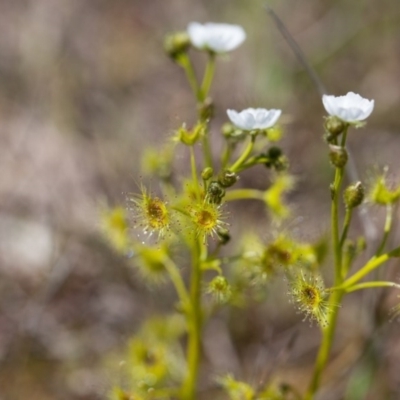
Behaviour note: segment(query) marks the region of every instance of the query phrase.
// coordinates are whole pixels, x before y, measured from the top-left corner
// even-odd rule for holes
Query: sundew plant
[[[207,320],[221,307],[245,307],[249,300],[262,302],[264,292],[280,278],[288,285],[288,301],[312,324],[320,327],[319,348],[306,390],[266,380],[256,387],[231,375],[212,374],[206,379],[216,386],[215,398],[229,398],[235,400],[299,399],[310,400],[316,397],[329,359],[343,299],[348,293],[377,288],[400,288],[395,282],[376,279],[376,271],[392,258],[400,256],[400,247],[388,248],[388,238],[392,230],[394,205],[400,200],[400,186],[388,185],[385,171],[368,186],[359,180],[343,187],[349,157],[345,142],[355,129],[362,128],[373,111],[375,102],[351,91],[343,96],[324,95],[321,100],[327,115],[321,115],[321,133],[324,137],[333,173],[332,183],[326,190],[331,202],[329,249],[331,257],[324,257],[320,244],[299,242],[284,229],[282,222],[291,216],[284,197],[294,187],[295,179],[290,173],[289,160],[279,145],[281,134],[280,120],[283,110],[255,107],[242,110],[226,109],[226,121],[218,132],[209,127],[213,116],[212,83],[219,56],[235,50],[245,42],[246,34],[242,26],[214,23],[203,24],[192,22],[185,31],[167,35],[165,42],[165,51],[185,75],[197,103],[196,124],[178,126],[165,147],[145,153],[146,172],[152,175],[149,187],[143,181],[137,193],[127,195],[128,206],[105,210],[102,215],[104,231],[115,250],[130,257],[134,268],[145,284],[155,286],[171,284],[176,291],[177,303],[171,306],[171,314],[146,320],[128,344],[121,369],[121,384],[111,390],[109,397],[115,400],[136,400],[165,399],[193,400],[202,397],[199,381],[203,354],[202,339]],[[230,230],[235,223],[234,215],[228,215],[228,202],[254,200],[263,202],[270,218],[260,219],[264,231],[268,230],[268,219],[274,223],[275,236],[268,242],[241,229],[242,237],[231,237]],[[349,237],[354,211],[366,200],[386,209],[386,220],[380,241],[363,265],[358,257],[377,243],[366,243],[366,238]],[[267,170],[270,178],[264,189],[245,187],[240,182],[240,174],[262,164]],[[178,178],[172,176],[174,154],[177,150],[186,152],[188,165]],[[206,59],[206,66],[201,80],[195,73],[191,56],[193,51],[200,51]],[[224,147],[216,149],[213,144],[216,135],[221,135]],[[332,283],[321,274],[322,265],[334,277]],[[233,254],[227,254],[226,244],[234,241]]]

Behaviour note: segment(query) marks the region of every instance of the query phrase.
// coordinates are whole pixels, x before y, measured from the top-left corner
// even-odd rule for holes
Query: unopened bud
[[[181,54],[187,51],[191,44],[189,36],[186,32],[178,32],[171,34],[167,35],[164,42],[164,48],[166,52],[171,58],[176,59]]]
[[[219,174],[218,179],[218,181],[222,187],[227,188],[232,186],[237,182],[238,178],[237,174],[236,173],[229,170],[224,170]]]
[[[231,237],[228,229],[224,228],[218,228],[217,233],[219,240],[219,242],[223,245],[227,244],[230,241]]]
[[[203,180],[207,180],[211,178],[213,175],[213,168],[209,167],[207,167],[202,171],[201,175]]]
[[[344,201],[347,208],[351,209],[356,207],[360,205],[362,202],[364,198],[364,188],[361,182],[354,183],[356,184],[351,185],[345,189],[344,194]]]
[[[212,181],[208,186],[207,191],[207,197],[210,202],[211,203],[216,204],[220,204],[222,200],[222,199],[225,195],[225,191],[221,184],[220,183],[216,181]]]
[[[283,171],[288,169],[289,163],[287,157],[282,154],[282,150],[278,147],[274,146],[270,148],[269,149],[265,156],[266,156],[267,160],[266,159],[265,166],[268,168],[273,168],[277,171]]]
[[[330,150],[329,155],[330,160],[333,165],[338,168],[343,168],[346,164],[348,159],[348,155],[346,150],[344,147],[333,145],[329,145]]]
[[[330,141],[338,136],[344,131],[345,127],[345,123],[335,116],[328,116],[325,121],[324,126],[327,132],[327,140]]]

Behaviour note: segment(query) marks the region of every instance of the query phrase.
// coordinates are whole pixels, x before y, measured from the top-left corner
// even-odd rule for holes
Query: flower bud
[[[223,188],[227,188],[232,186],[237,182],[238,178],[237,174],[236,173],[229,170],[224,170],[219,174],[218,179],[218,181]]]
[[[354,183],[356,184],[351,185],[345,189],[344,194],[344,201],[347,208],[351,209],[356,207],[360,205],[362,202],[364,198],[364,188],[361,182]]]
[[[213,117],[214,113],[214,104],[212,99],[208,97],[205,101],[200,104],[199,104],[198,108],[200,119],[200,120],[204,121],[208,121],[209,120]]]
[[[344,147],[333,145],[329,145],[330,150],[329,155],[330,160],[333,165],[338,168],[343,168],[346,164],[348,159],[348,155],[346,150]]]
[[[242,130],[234,127],[231,123],[228,122],[223,125],[221,129],[222,133],[226,139],[230,139],[234,141],[238,141],[243,140],[246,136],[245,132]]]
[[[273,168],[277,171],[283,171],[288,169],[289,163],[287,157],[282,154],[282,150],[278,147],[276,146],[272,146],[268,151],[265,156],[266,157],[265,166],[268,168]]]
[[[205,180],[209,180],[213,175],[213,168],[209,167],[205,167],[207,168],[204,168],[201,174],[202,179]]]
[[[217,233],[219,240],[219,242],[223,245],[227,244],[230,241],[231,237],[228,229],[221,227],[219,229],[218,227]]]
[[[328,116],[325,121],[324,126],[327,132],[327,140],[329,141],[335,138],[341,134],[344,130],[345,126],[345,123],[335,116]]]
[[[187,51],[191,44],[189,36],[186,32],[178,32],[171,34],[167,35],[164,42],[164,48],[167,54],[173,59],[177,59],[179,55]]]
[[[213,181],[208,185],[207,192],[207,197],[210,203],[216,204],[220,204],[222,200],[222,199],[225,195],[225,191],[224,189],[219,182],[215,181]]]

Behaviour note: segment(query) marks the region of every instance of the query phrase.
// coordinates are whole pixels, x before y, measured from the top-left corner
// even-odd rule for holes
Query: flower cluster
[[[400,187],[391,188],[387,183],[385,174],[377,179],[368,196],[361,181],[350,182],[343,188],[345,169],[350,157],[346,144],[349,129],[362,126],[374,110],[374,102],[350,91],[344,96],[322,95],[322,103],[328,115],[324,121],[325,136],[329,149],[329,158],[336,174],[330,187],[331,207],[331,247],[324,238],[311,244],[295,240],[283,223],[294,212],[287,204],[287,195],[298,181],[290,174],[288,157],[278,143],[282,136],[281,109],[250,107],[239,111],[226,109],[227,120],[222,128],[220,157],[215,161],[215,147],[212,142],[214,106],[210,93],[217,57],[238,48],[246,38],[245,30],[238,25],[191,22],[186,30],[167,36],[165,49],[171,58],[185,73],[197,105],[197,117],[189,129],[184,122],[175,132],[169,143],[162,151],[147,152],[144,164],[149,179],[157,178],[160,183],[154,192],[142,186],[140,194],[128,195],[129,209],[117,208],[103,214],[103,227],[113,247],[130,258],[141,278],[148,284],[171,283],[176,291],[175,308],[179,313],[174,319],[157,321],[140,330],[129,346],[129,372],[133,383],[127,392],[118,388],[114,391],[114,398],[120,400],[130,398],[175,398],[186,400],[195,398],[201,355],[201,334],[206,318],[219,307],[230,305],[246,305],[247,300],[260,300],[268,294],[268,287],[275,278],[287,277],[291,299],[306,320],[316,321],[324,333],[313,385],[307,399],[312,399],[319,382],[320,374],[326,363],[334,332],[338,307],[345,294],[356,290],[380,286],[391,286],[391,282],[361,282],[362,278],[389,258],[400,256],[400,247],[384,253],[394,217],[392,205],[400,200]],[[387,212],[383,238],[374,256],[352,275],[353,262],[364,249],[367,240],[351,238],[350,226],[353,210],[361,205],[367,195],[374,203],[386,206]],[[260,201],[268,211],[272,228],[269,243],[260,235],[242,234],[242,243],[226,221],[228,202],[251,200]],[[218,381],[232,400],[252,399],[289,398],[296,391],[268,382],[257,389],[228,375]],[[262,190],[246,186],[242,173],[255,167],[264,168],[268,183]],[[326,289],[320,269],[330,249],[333,253],[334,284]],[[194,47],[207,59],[202,78],[198,76],[200,69],[193,67],[191,54]],[[183,151],[182,160],[187,160],[187,168],[178,177],[173,164],[175,151]],[[181,342],[187,342],[187,355],[183,355],[180,346]],[[213,301],[204,301],[207,293]],[[341,223],[341,208],[345,215]],[[266,230],[261,220],[259,226]]]

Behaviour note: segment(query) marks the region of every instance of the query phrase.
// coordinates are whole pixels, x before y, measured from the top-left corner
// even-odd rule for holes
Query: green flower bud
[[[208,185],[207,192],[207,199],[208,199],[210,203],[216,204],[220,204],[222,200],[222,199],[225,195],[225,191],[224,189],[219,182],[215,181],[213,181]]]
[[[213,168],[209,167],[207,167],[202,171],[201,176],[203,180],[209,180],[213,175]]]
[[[221,129],[222,133],[226,139],[230,139],[236,142],[242,140],[246,137],[246,133],[242,130],[237,128],[230,123],[228,122],[224,124],[223,125]]]
[[[324,126],[327,132],[327,140],[330,141],[334,139],[338,136],[344,131],[346,124],[338,118],[335,116],[328,116],[325,121]]]
[[[218,179],[218,181],[223,188],[227,188],[232,186],[237,182],[238,178],[237,174],[236,173],[229,170],[224,170],[219,174]]]
[[[282,154],[282,150],[278,147],[276,146],[272,146],[265,155],[262,156],[266,158],[265,164],[264,165],[268,168],[273,168],[277,171],[283,171],[288,169],[289,163],[287,157]]]
[[[346,164],[348,159],[348,155],[346,150],[344,147],[333,145],[329,145],[330,150],[329,155],[330,160],[333,165],[338,168],[343,168]]]
[[[217,233],[219,240],[219,242],[223,245],[227,244],[230,241],[231,237],[228,229],[221,227],[222,228],[218,228]]]
[[[347,208],[351,209],[356,207],[360,205],[362,202],[364,198],[364,188],[361,182],[354,183],[356,184],[351,185],[345,189],[344,194],[344,201]]]
[[[173,59],[177,59],[179,55],[187,51],[191,44],[189,36],[186,32],[178,32],[171,34],[167,35],[164,42],[164,48],[167,54]]]

